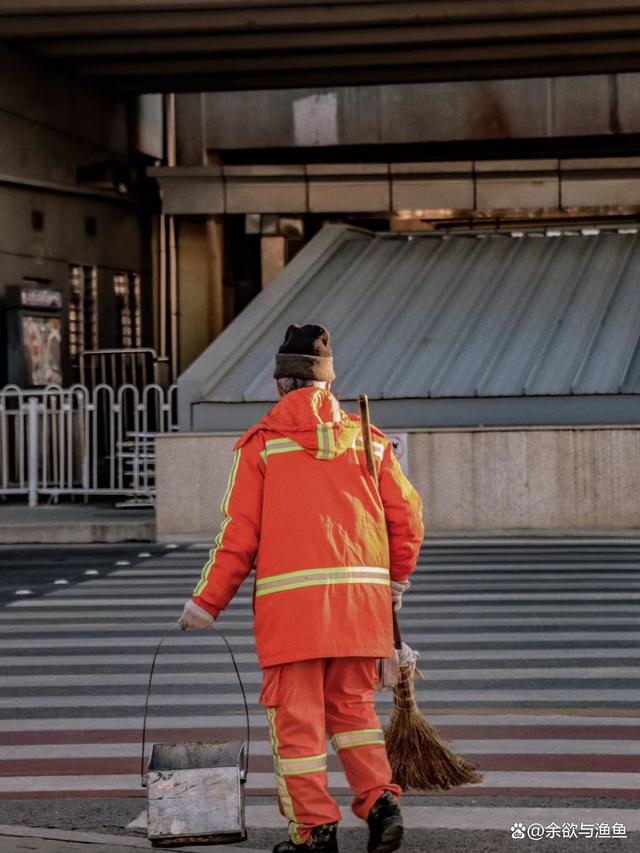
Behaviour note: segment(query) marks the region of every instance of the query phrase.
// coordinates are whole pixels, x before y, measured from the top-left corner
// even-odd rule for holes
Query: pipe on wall
[[[178,294],[175,222],[173,215],[163,214],[159,218],[160,274],[160,336],[160,357],[170,356],[170,370],[171,382],[176,380],[178,368]],[[176,166],[176,112],[175,95],[170,93],[163,96],[164,156],[167,167],[172,168]]]

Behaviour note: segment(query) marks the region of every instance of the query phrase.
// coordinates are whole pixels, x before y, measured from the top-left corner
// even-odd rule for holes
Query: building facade
[[[74,379],[74,363],[86,349],[148,345],[169,362],[171,378],[178,378],[182,434],[158,440],[158,522],[161,535],[202,534],[214,527],[210,507],[223,488],[231,438],[273,401],[267,351],[255,346],[262,332],[270,353],[289,322],[326,321],[345,339],[358,327],[361,306],[387,305],[395,324],[387,339],[401,353],[406,343],[403,327],[412,325],[413,380],[377,387],[372,404],[385,428],[407,431],[410,467],[441,530],[637,528],[638,400],[637,300],[634,291],[640,195],[640,3],[528,2],[365,3],[347,0],[331,4],[203,1],[192,6],[175,0],[143,0],[111,10],[104,2],[42,2],[0,10],[8,84],[1,89],[5,174],[0,178],[4,287],[17,284],[37,293],[58,289],[62,298],[60,332],[65,376]],[[351,352],[345,399],[373,382],[363,359]],[[359,258],[327,251],[337,228],[361,245]],[[386,256],[396,249],[407,257],[408,273]],[[4,301],[16,329],[15,290]],[[536,306],[535,325],[528,327],[527,305]],[[449,296],[456,309],[445,323]],[[437,240],[439,263],[429,266]]]
[[[152,278],[154,261],[153,252],[159,207],[155,187],[144,174],[146,166],[163,158],[159,99],[128,99],[100,91],[9,48],[0,48],[0,175],[0,299],[3,348],[0,358],[0,385],[10,381],[36,386],[52,381],[67,383],[79,380],[81,353],[89,350],[154,346]]]

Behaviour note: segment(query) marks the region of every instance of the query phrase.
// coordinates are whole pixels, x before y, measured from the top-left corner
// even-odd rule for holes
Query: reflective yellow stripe
[[[286,579],[298,578],[331,572],[369,572],[389,576],[389,569],[385,567],[371,566],[334,566],[318,568],[297,570],[270,576],[256,580],[258,586]]]
[[[389,569],[380,567],[333,567],[329,568],[304,570],[281,574],[259,579],[256,584],[256,596],[265,595],[275,592],[312,586],[352,583],[364,583],[390,586]]]
[[[323,459],[332,459],[335,455],[335,439],[332,424],[328,423],[322,423],[317,426],[317,432],[318,450],[316,454],[316,458]]]
[[[335,435],[332,424],[327,424],[326,429],[328,444],[327,446],[332,458],[335,455],[336,448],[335,443]]]
[[[260,454],[265,461],[271,455],[298,451],[305,450],[301,445],[289,438],[281,438],[279,439],[272,439],[265,442],[265,449]]]
[[[338,751],[342,749],[373,744],[385,744],[383,729],[375,728],[336,733],[331,739],[334,750]]]
[[[325,458],[323,425],[321,424],[317,426],[317,436],[318,450],[315,456],[320,459]]]
[[[222,545],[224,533],[231,520],[231,516],[228,513],[229,504],[235,483],[241,453],[241,449],[237,449],[234,453],[234,457],[227,486],[220,508],[225,517],[222,523],[218,534],[214,542],[214,546],[209,553],[209,557],[202,570],[201,578],[196,587],[193,594],[198,596],[203,591],[206,585],[211,569],[215,562],[217,552]]]
[[[322,579],[316,578],[312,580],[297,582],[293,582],[275,587],[256,591],[256,596],[260,596],[267,595],[272,593],[315,586],[328,585],[357,584],[363,584],[365,583],[377,585],[389,586],[389,581],[379,577],[346,576],[342,576],[331,579]]]
[[[279,771],[279,764],[280,760],[279,753],[279,746],[276,728],[275,717],[276,709],[272,707],[266,709],[269,727],[271,744],[274,761],[274,765],[278,790],[282,803],[285,816],[291,820],[295,820],[295,816],[291,799],[287,789],[286,783]]]
[[[372,444],[374,455],[380,459],[382,459],[384,454],[384,445],[378,442],[373,441]],[[364,444],[361,438],[357,438],[355,445],[356,450],[364,450]]]
[[[322,423],[317,426],[317,435],[318,449],[316,453],[316,458],[323,459],[334,459],[336,450],[335,445],[335,436],[333,430],[332,425],[328,423]],[[304,447],[292,439],[286,438],[272,439],[265,442],[265,448],[260,452],[260,456],[265,460],[272,455],[300,451],[304,451]]]
[[[278,772],[284,776],[300,775],[313,772],[327,771],[327,762],[326,753],[322,754],[297,758],[278,758]]]
[[[281,760],[279,754],[279,744],[276,727],[276,710],[273,706],[266,709],[270,735],[270,739],[274,761],[274,766],[276,777],[276,783],[278,796],[284,816],[288,818],[289,822],[289,834],[292,841],[297,844],[302,843],[298,830],[299,824],[296,817],[291,799],[284,776],[279,771],[279,764]]]

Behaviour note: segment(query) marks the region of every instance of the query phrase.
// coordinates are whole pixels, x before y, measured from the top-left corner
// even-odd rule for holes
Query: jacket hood
[[[360,431],[359,417],[350,415],[340,408],[339,401],[329,390],[309,387],[290,392],[284,397],[252,428],[237,442],[236,447],[242,446],[253,433],[261,430],[277,433],[279,437],[289,439],[300,445],[309,453],[318,459],[331,460],[356,444]]]

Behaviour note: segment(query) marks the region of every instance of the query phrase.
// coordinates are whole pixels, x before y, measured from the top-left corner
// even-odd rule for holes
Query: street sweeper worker
[[[424,533],[421,499],[401,469],[387,436],[372,427],[378,485],[367,469],[359,416],[345,413],[329,388],[335,377],[329,332],[320,325],[290,325],[274,362],[279,402],[236,442],[228,485],[222,503],[223,521],[192,597],[186,602],[179,624],[185,629],[210,627],[255,566],[253,601],[256,648],[263,679],[259,700],[266,708],[275,768],[279,809],[288,820],[289,839],[275,846],[274,853],[301,851],[337,851],[339,808],[327,791],[326,735],[330,738],[354,794],[352,812],[369,823],[369,853],[390,853],[400,847],[403,829],[399,805],[400,787],[392,782],[381,724],[376,714],[374,693],[378,679],[378,660],[393,656],[392,601],[397,609],[416,564]]]

